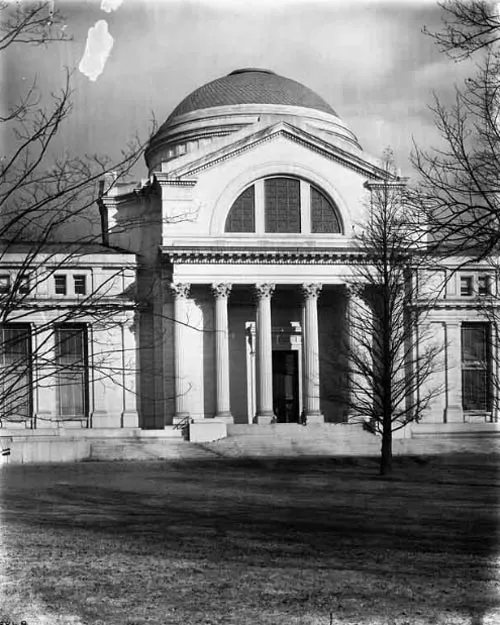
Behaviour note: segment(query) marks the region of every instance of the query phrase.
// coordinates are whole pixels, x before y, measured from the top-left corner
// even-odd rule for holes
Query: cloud
[[[104,20],[99,20],[94,26],[89,29],[87,39],[85,51],[79,65],[79,70],[92,81],[95,81],[100,75],[104,69],[105,64],[113,46],[114,41],[112,36],[108,33],[108,23]]]
[[[105,11],[105,12],[109,13],[119,8],[120,5],[122,4],[123,0],[102,0],[101,5],[101,10]]]

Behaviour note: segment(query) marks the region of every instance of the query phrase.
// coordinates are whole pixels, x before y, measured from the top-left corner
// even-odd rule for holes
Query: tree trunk
[[[380,461],[380,475],[384,476],[391,473],[392,469],[392,424],[390,419],[384,414],[382,438],[382,443]]]

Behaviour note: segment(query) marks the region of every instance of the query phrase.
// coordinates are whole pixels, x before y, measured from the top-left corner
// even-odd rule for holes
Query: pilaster
[[[446,403],[445,416],[446,422],[463,422],[462,391],[461,347],[461,323],[458,321],[446,321],[446,346],[447,356],[446,369],[447,373],[446,386]]]
[[[139,427],[139,421],[137,409],[137,396],[136,387],[137,373],[135,327],[133,318],[129,320],[121,325],[122,345],[122,377],[123,399],[122,424],[122,428],[135,428]]]

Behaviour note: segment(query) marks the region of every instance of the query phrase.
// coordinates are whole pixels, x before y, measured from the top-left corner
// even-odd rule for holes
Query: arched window
[[[311,185],[311,193],[310,197],[311,205],[311,233],[340,233],[341,229],[339,220],[336,209],[330,200],[320,191]]]
[[[242,192],[233,205],[226,220],[225,232],[242,233],[255,232],[255,190],[253,185]]]
[[[300,233],[301,229],[300,210],[300,182],[298,179],[277,177],[265,180],[265,231],[268,233]]]
[[[302,179],[282,176],[276,176],[259,180],[242,192],[234,202],[226,218],[225,233],[276,233],[281,234],[342,233],[341,221],[337,208],[324,192]]]

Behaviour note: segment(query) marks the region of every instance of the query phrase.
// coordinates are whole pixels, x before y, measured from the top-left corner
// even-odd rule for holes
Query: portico
[[[331,363],[326,349],[320,350],[320,343],[335,341],[340,346],[345,312],[345,283],[348,266],[334,263],[321,266],[325,279],[325,284],[307,279],[309,274],[317,279],[318,271],[288,264],[278,265],[218,264],[205,265],[185,262],[186,257],[169,250],[169,258],[172,263],[170,293],[174,301],[173,309],[174,369],[175,423],[186,418],[214,418],[228,422],[263,424],[286,422],[320,423],[325,421],[321,398],[321,370],[324,369],[323,388],[330,375]],[[194,372],[190,356],[186,356],[186,346],[212,351],[204,355],[205,365]],[[337,420],[344,418],[341,409],[332,411],[331,405],[327,418]],[[199,387],[194,377],[203,378],[203,391]],[[333,397],[326,396],[323,403],[335,401]],[[320,301],[322,322],[320,331],[319,315]],[[207,395],[213,398],[213,404],[206,400]],[[308,253],[305,249],[302,257],[307,258]],[[205,399],[194,399],[197,394]]]

